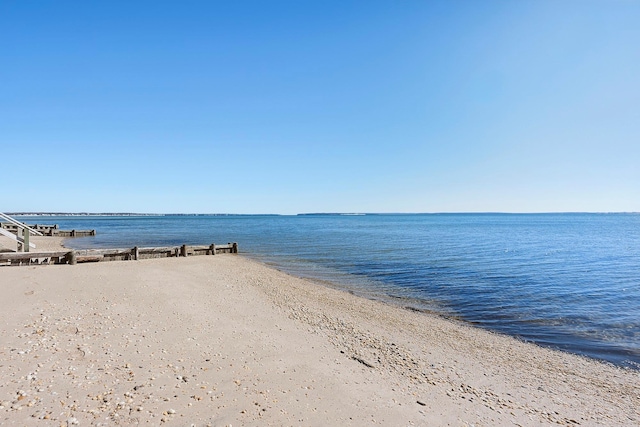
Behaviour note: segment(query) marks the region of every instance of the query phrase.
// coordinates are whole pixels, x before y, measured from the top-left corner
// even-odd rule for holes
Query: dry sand
[[[65,238],[61,237],[35,236],[30,236],[30,243],[34,244],[37,247],[29,250],[33,252],[52,251],[61,250]],[[12,251],[16,251],[17,247],[17,243],[8,238],[0,235],[0,251],[7,250]]]
[[[26,426],[71,425],[322,426],[405,425],[500,426],[576,425],[629,426],[640,425],[640,373],[529,344],[427,314],[415,312],[358,297],[291,276],[234,254],[91,264],[0,268],[0,424]]]

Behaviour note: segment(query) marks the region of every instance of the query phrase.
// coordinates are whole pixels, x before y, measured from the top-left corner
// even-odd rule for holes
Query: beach
[[[65,239],[62,237],[38,236],[30,236],[30,242],[34,244],[36,248],[29,249],[33,252],[41,252],[54,251],[63,249],[63,243]],[[16,251],[16,244],[12,241],[3,237],[0,240],[0,251]]]
[[[541,347],[444,318],[375,301],[289,275],[240,255],[220,255],[105,263],[0,268],[3,297],[0,303],[0,425],[212,425],[296,425],[307,426],[336,425],[449,425],[453,426],[538,425],[627,426],[640,424],[640,372]]]

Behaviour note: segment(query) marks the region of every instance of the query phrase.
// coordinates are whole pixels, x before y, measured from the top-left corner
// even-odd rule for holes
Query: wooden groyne
[[[23,265],[74,264],[88,262],[122,261],[172,257],[182,257],[204,255],[214,255],[226,253],[238,254],[238,243],[229,243],[225,245],[218,245],[214,244],[201,246],[188,245],[165,247],[136,247],[129,249],[110,249],[68,250],[52,252],[18,252],[0,253],[0,265],[11,265],[16,266]]]
[[[30,228],[39,232],[46,236],[67,237],[79,237],[96,236],[96,230],[60,230],[57,224],[52,225],[34,224],[25,224]],[[18,225],[6,222],[0,223],[0,227],[16,234],[18,233]]]

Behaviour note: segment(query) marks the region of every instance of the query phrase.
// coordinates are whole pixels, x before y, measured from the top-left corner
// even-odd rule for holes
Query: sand
[[[553,351],[442,318],[372,301],[288,275],[236,254],[89,264],[18,267],[0,267],[0,424],[26,426],[70,425],[265,426],[404,426],[408,425],[441,426],[537,426],[541,425],[624,426],[640,425],[640,373],[562,352]]]
[[[62,249],[65,238],[61,237],[37,236],[30,236],[30,243],[34,244],[37,248],[30,248],[31,252],[55,251]],[[9,251],[16,251],[17,247],[17,243],[9,239],[4,236],[0,236],[0,251],[6,250]]]

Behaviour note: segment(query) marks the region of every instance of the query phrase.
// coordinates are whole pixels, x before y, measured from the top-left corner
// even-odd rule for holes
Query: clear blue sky
[[[0,193],[0,211],[259,213],[339,212],[443,212],[640,211],[640,1],[607,0],[399,1],[46,1],[0,0],[0,143],[4,186]]]

